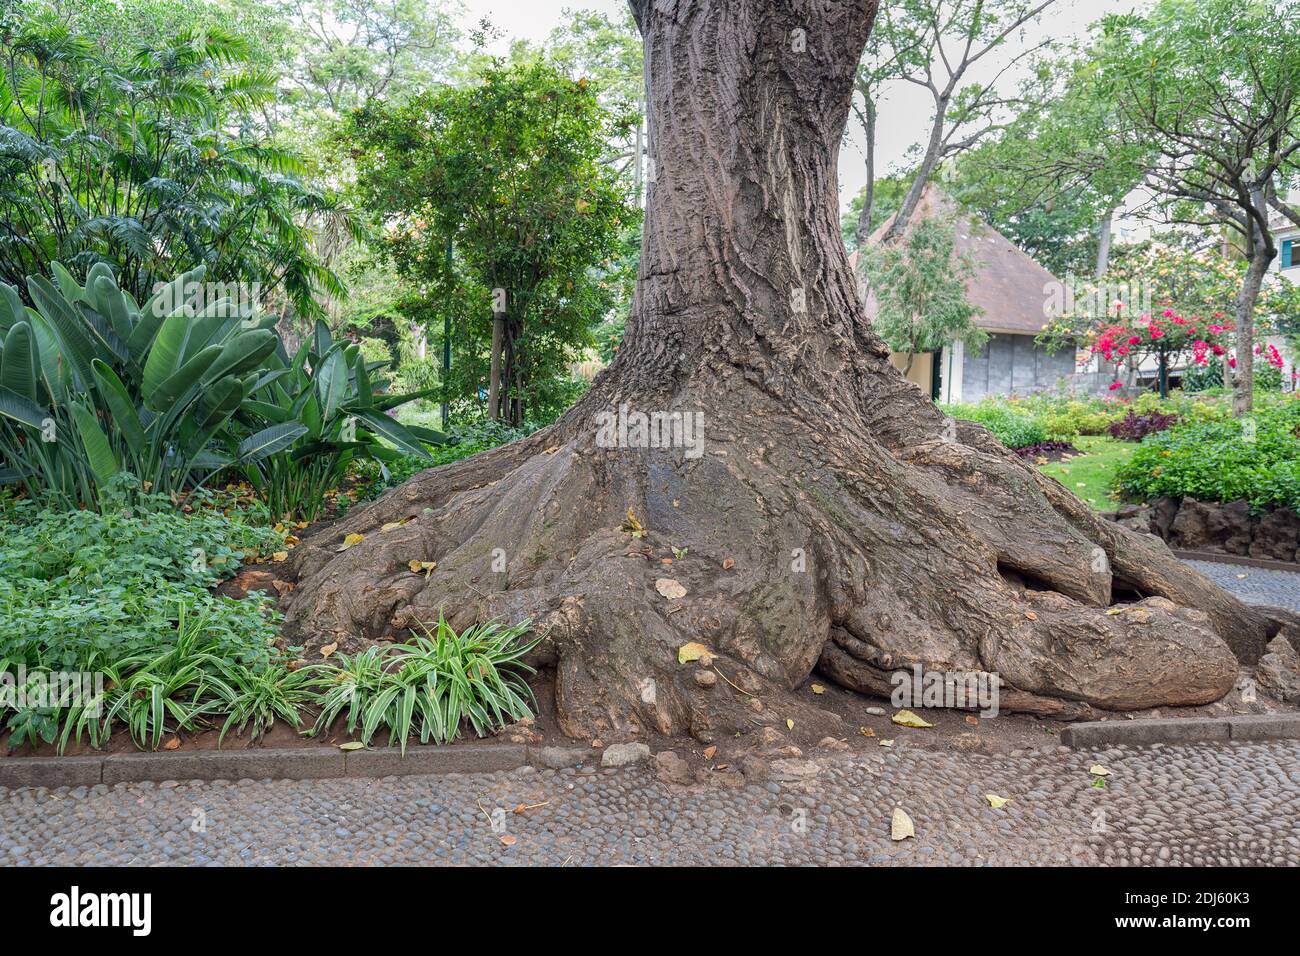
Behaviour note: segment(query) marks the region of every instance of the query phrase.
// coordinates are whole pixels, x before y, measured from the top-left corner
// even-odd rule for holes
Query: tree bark
[[[533,660],[555,668],[557,717],[564,732],[579,737],[689,732],[704,740],[799,720],[816,706],[793,691],[814,669],[850,687],[874,691],[896,667],[998,674],[1005,706],[1047,713],[1206,703],[1233,687],[1239,659],[1256,660],[1273,624],[1176,560],[1163,543],[1100,519],[1068,491],[1006,450],[981,426],[951,422],[895,369],[864,315],[839,232],[836,168],[858,61],[875,12],[873,0],[638,0],[633,8],[645,39],[652,160],[640,272],[623,346],[613,364],[559,422],[525,439],[420,475],[303,541],[291,559],[299,580],[287,606],[287,635],[312,647],[337,639],[345,649],[404,637],[411,625],[445,614],[453,627],[491,618],[530,620],[544,639]],[[698,444],[679,427],[664,447],[610,421],[657,413],[703,424]],[[688,641],[705,644],[726,681],[703,687],[677,653]],[[415,559],[438,562],[431,574],[409,572]],[[345,534],[365,537],[340,551]]]
[[[490,370],[488,404],[488,416],[491,420],[500,418],[502,391],[502,352],[506,318],[505,313],[493,311],[493,331],[490,360]]]
[[[871,233],[871,225],[874,203],[875,167],[876,107],[869,88],[863,87],[859,91],[864,99],[864,108],[861,116],[866,141],[864,201],[860,211],[855,233],[856,245],[859,250],[864,250]],[[860,253],[860,271],[866,257]]]
[[[919,203],[925,187],[938,161],[943,145],[943,136],[948,98],[946,93],[935,96],[935,114],[929,139],[920,165],[897,213],[882,238],[882,243],[894,242],[904,231]]]
[[[1098,282],[1103,279],[1108,270],[1112,236],[1113,219],[1115,210],[1111,209],[1106,212],[1099,226],[1098,249],[1095,270],[1095,278]]]
[[[1244,417],[1253,410],[1254,365],[1254,312],[1264,277],[1272,261],[1278,253],[1270,232],[1261,231],[1252,219],[1246,242],[1249,265],[1235,304],[1237,366],[1233,386],[1233,413],[1235,417]],[[1261,204],[1263,215],[1267,217],[1267,209]]]

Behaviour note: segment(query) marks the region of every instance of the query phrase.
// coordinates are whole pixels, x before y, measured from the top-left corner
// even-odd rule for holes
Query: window
[[[1288,239],[1281,242],[1281,260],[1280,267],[1284,269],[1292,267],[1294,265],[1300,265],[1295,259],[1293,249],[1295,240]]]

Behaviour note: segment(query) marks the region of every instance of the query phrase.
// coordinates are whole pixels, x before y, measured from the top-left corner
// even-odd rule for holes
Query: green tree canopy
[[[629,204],[627,182],[603,160],[612,120],[585,79],[575,80],[555,65],[531,59],[513,65],[494,61],[469,87],[440,89],[393,108],[373,107],[355,112],[350,132],[359,148],[360,189],[367,207],[385,211],[386,251],[402,275],[419,280],[430,300],[454,302],[458,335],[482,344],[491,330],[490,316],[498,311],[505,321],[500,354],[503,413],[518,423],[537,400],[540,384],[563,375],[564,366],[592,341],[591,328],[611,309],[613,293],[601,273],[620,252],[621,232],[640,216]],[[472,351],[471,363],[482,361],[482,345]],[[476,389],[482,380],[460,384]],[[448,267],[447,245],[455,250]]]

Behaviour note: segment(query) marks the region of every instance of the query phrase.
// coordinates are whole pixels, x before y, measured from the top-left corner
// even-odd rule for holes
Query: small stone
[[[821,739],[817,745],[819,749],[838,751],[846,751],[850,749],[848,742],[828,736]]]
[[[875,706],[867,706],[864,711],[867,715],[874,716],[885,716],[886,712],[883,708]]]
[[[649,746],[643,743],[613,744],[605,749],[601,759],[601,766],[605,768],[614,768],[638,763],[648,760],[651,754]]]
[[[759,784],[768,780],[771,774],[770,767],[766,761],[755,755],[747,755],[740,760],[741,771],[749,783]]]
[[[694,680],[697,685],[703,688],[713,688],[717,683],[717,674],[711,670],[699,669],[694,672]]]
[[[663,783],[686,786],[690,784],[693,779],[691,769],[688,763],[673,751],[664,751],[656,755],[655,760],[658,777]]]
[[[775,728],[766,725],[757,732],[757,739],[760,746],[765,747],[780,747],[785,741],[784,736]]]

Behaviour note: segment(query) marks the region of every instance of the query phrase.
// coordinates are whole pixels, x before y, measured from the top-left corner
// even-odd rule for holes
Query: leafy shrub
[[[219,656],[246,663],[265,662],[277,624],[265,598],[233,599],[211,594],[207,589],[236,570],[245,555],[273,552],[283,546],[283,538],[273,530],[250,527],[236,510],[229,515],[200,505],[187,517],[166,499],[149,498],[141,508],[102,514],[87,511],[55,512],[39,510],[26,500],[0,514],[0,669],[19,665],[68,670],[89,670],[174,643],[181,614],[202,618]]]
[[[56,262],[53,282],[41,276],[29,277],[27,287],[36,309],[26,309],[14,287],[0,284],[0,459],[0,483],[21,483],[30,495],[58,508],[98,504],[109,481],[123,472],[133,474],[156,492],[173,492],[226,464],[256,456],[259,447],[240,448],[232,459],[218,455],[214,440],[256,385],[258,369],[278,345],[273,316],[257,317],[248,305],[223,298],[196,309],[193,292],[205,273],[201,266],[159,289],[142,308],[118,286],[111,269],[101,264],[90,268],[84,287]]]
[[[1032,458],[1042,454],[1059,452],[1066,453],[1079,451],[1069,442],[1048,440],[1037,444],[1014,449],[1015,453],[1022,458]]]
[[[1008,448],[1015,449],[1038,444],[1047,440],[1047,433],[1043,425],[1030,415],[1016,410],[1006,404],[989,402],[976,405],[955,405],[949,410],[953,417],[977,422],[987,427],[1000,442]]]
[[[271,368],[244,409],[274,424],[242,440],[235,451],[238,460],[248,461],[243,471],[255,488],[264,495],[275,518],[313,520],[320,516],[327,492],[338,485],[353,460],[398,461],[405,455],[424,460],[425,468],[432,464],[424,443],[442,444],[443,434],[420,426],[402,426],[388,412],[424,394],[382,395],[387,383],[378,375],[385,362],[369,363],[355,343],[334,340],[325,324],[318,322],[314,334],[290,360],[281,352],[272,359]]]
[[[458,635],[441,617],[435,626],[419,628],[409,644],[374,646],[357,655],[337,654],[337,661],[309,667],[321,692],[320,714],[312,733],[324,732],[345,712],[348,733],[360,732],[360,741],[368,745],[380,728],[387,730],[389,745],[398,744],[404,751],[408,737],[417,733],[421,742],[446,743],[458,737],[462,722],[467,722],[480,738],[495,728],[533,715],[535,700],[524,676],[534,672],[521,658],[541,640],[525,641],[531,621],[508,627],[496,622],[471,626]]]
[[[1117,488],[1128,500],[1149,500],[1161,496],[1177,497],[1188,496],[1207,501],[1225,502],[1244,499],[1257,509],[1283,505],[1300,511],[1300,402],[1293,398],[1281,398],[1272,404],[1262,404],[1251,419],[1181,423],[1147,438],[1117,471]]]
[[[361,463],[353,470],[358,492],[364,497],[375,497],[388,488],[402,483],[420,471],[454,462],[526,436],[540,427],[531,423],[515,428],[501,421],[484,420],[465,426],[454,427],[448,430],[445,444],[427,449],[428,456],[401,455],[382,461]]]
[[[1179,420],[1176,415],[1151,412],[1139,415],[1131,408],[1124,418],[1110,424],[1107,429],[1108,434],[1115,439],[1130,441],[1140,441],[1148,435],[1166,430]]]

